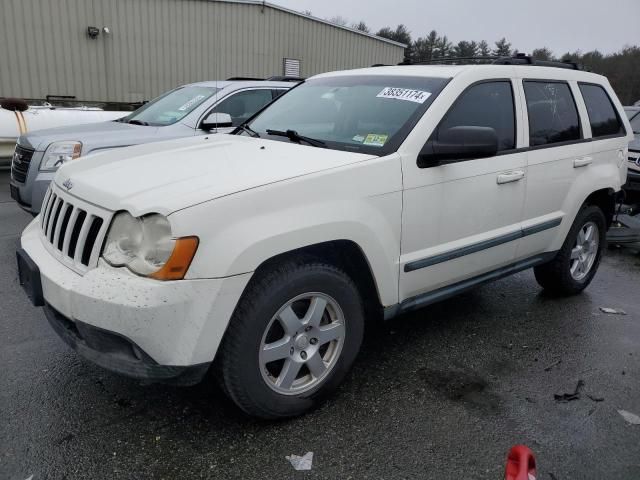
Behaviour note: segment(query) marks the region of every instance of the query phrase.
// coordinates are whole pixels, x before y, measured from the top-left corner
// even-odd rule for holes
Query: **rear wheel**
[[[606,220],[604,214],[598,206],[585,206],[577,216],[568,234],[562,247],[556,256],[551,262],[534,268],[535,278],[544,289],[557,294],[566,295],[572,295],[580,292],[586,288],[594,277],[600,262],[606,241]]]
[[[355,284],[343,271],[331,265],[320,263],[307,263],[293,261],[258,276],[249,286],[234,313],[220,351],[219,379],[231,399],[249,415],[272,419],[298,415],[316,406],[322,398],[337,387],[348,371],[358,352],[363,337],[364,317],[362,303]]]

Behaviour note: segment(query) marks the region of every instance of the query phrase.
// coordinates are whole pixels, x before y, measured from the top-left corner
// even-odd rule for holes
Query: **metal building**
[[[253,0],[1,0],[0,5],[0,97],[17,97],[43,100],[47,95],[72,96],[79,100],[119,102],[135,102],[149,99],[180,84],[204,80],[223,79],[234,76],[263,77],[288,74],[308,77],[321,72],[367,66],[377,63],[397,63],[403,60],[404,45],[309,16],[265,2]]]

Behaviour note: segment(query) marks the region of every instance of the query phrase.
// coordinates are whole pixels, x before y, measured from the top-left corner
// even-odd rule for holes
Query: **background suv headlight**
[[[113,219],[107,235],[102,257],[111,265],[117,267],[125,267],[136,274],[162,280],[175,280],[183,278],[195,254],[198,244],[198,238],[193,236],[173,239],[169,221],[165,216],[158,214],[149,214],[142,217],[134,217],[127,212],[119,212]]]
[[[75,141],[61,141],[51,143],[47,148],[41,161],[40,166],[40,171],[55,171],[63,164],[70,160],[80,157],[82,146],[81,142]]]

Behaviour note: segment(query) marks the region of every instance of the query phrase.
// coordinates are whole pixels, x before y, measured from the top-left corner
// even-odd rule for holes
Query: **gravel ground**
[[[240,414],[213,384],[186,388],[146,385],[105,372],[81,360],[56,337],[39,309],[32,307],[18,285],[14,254],[22,230],[30,218],[9,199],[6,172],[0,174],[0,479],[23,480],[33,474],[33,479],[221,479],[502,479],[505,456],[511,444],[525,443],[536,452],[540,479],[640,479],[640,426],[627,423],[617,410],[640,414],[640,304],[637,293],[640,270],[640,255],[629,249],[609,250],[591,287],[581,295],[564,300],[543,295],[529,270],[380,326],[372,326],[354,369],[336,395],[315,412],[299,418],[274,424],[250,419]],[[313,470],[296,473],[284,456],[314,451]],[[579,399],[566,403],[555,401],[554,394],[572,393],[580,379],[585,383]],[[598,307],[625,309],[627,315],[603,314]]]

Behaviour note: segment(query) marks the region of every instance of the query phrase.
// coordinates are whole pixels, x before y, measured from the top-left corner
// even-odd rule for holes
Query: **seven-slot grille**
[[[92,205],[82,205],[74,198],[61,192],[52,186],[47,192],[42,205],[40,223],[44,244],[59,257],[62,261],[80,272],[84,272],[96,265],[108,225],[108,216],[105,212],[97,211]]]
[[[29,168],[30,163],[34,153],[32,149],[27,149],[17,144],[12,160],[11,169],[11,175],[14,180],[21,183],[25,182]]]

